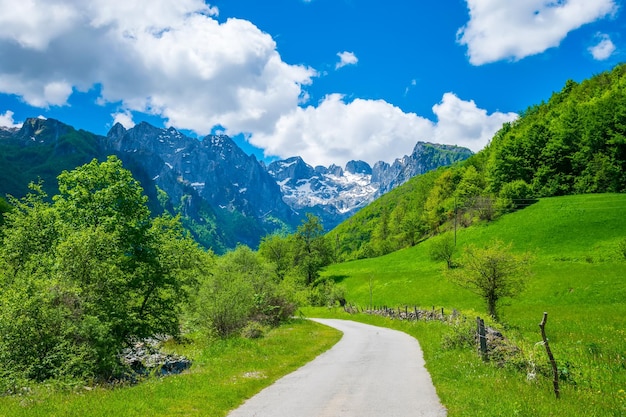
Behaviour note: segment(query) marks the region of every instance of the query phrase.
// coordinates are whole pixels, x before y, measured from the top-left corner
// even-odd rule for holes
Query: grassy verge
[[[269,332],[263,339],[251,340],[238,338],[209,342],[196,337],[185,345],[172,345],[167,347],[194,360],[192,368],[183,374],[161,378],[154,378],[134,386],[112,389],[97,388],[66,392],[39,387],[29,395],[0,398],[0,416],[7,416],[217,416],[223,416],[262,389],[281,377],[306,363],[338,341],[341,335],[338,331],[304,320],[296,320]]]
[[[606,381],[596,381],[594,388],[584,384],[561,381],[561,399],[555,399],[550,378],[540,375],[531,379],[527,378],[527,369],[519,369],[514,366],[501,366],[481,360],[473,348],[444,347],[444,340],[450,337],[453,332],[451,325],[438,322],[408,322],[361,314],[348,314],[339,309],[312,308],[303,310],[306,316],[341,318],[400,330],[418,339],[423,350],[427,368],[442,402],[448,410],[448,417],[501,416],[575,416],[620,417],[626,416],[626,394],[623,389],[623,370],[621,376],[612,374],[610,369],[606,368]],[[545,352],[542,347],[535,352],[537,362],[544,361]],[[525,349],[530,348],[523,340],[515,340]]]

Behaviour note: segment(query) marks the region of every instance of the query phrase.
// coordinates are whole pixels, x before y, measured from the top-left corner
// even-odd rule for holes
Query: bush
[[[195,275],[204,253],[183,232],[178,218],[164,217],[151,218],[142,189],[116,157],[111,157],[104,163],[95,161],[59,176],[59,192],[50,203],[38,184],[30,185],[33,192],[20,200],[11,199],[14,209],[6,214],[6,224],[0,246],[0,360],[7,374],[13,374],[18,378],[40,381],[56,378],[105,380],[119,373],[122,366],[117,355],[133,337],[144,337],[159,333],[176,334],[179,329],[178,316],[181,303],[186,300],[188,289],[194,286]]]
[[[252,321],[247,324],[241,331],[241,336],[248,339],[255,339],[262,338],[265,334],[267,330],[265,326],[258,322]]]
[[[249,322],[253,321],[272,326],[277,325],[290,317],[297,307],[289,293],[294,294],[289,285],[276,282],[276,275],[269,265],[259,254],[244,246],[239,246],[236,250],[219,258],[211,275],[202,283],[193,308],[194,321],[210,336],[227,337],[240,332]]]
[[[338,304],[342,306],[346,304],[345,295],[345,287],[337,284],[334,281],[324,278],[315,283],[315,285],[309,289],[309,304],[313,306],[323,306],[330,307],[335,306]]]

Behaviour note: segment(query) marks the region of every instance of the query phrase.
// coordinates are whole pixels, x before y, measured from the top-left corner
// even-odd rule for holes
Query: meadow
[[[185,343],[171,343],[165,348],[185,355],[194,361],[192,367],[182,374],[163,377],[152,377],[134,385],[88,387],[82,386],[36,385],[19,395],[0,397],[0,417],[63,416],[223,416],[266,386],[308,362],[337,342],[340,337],[340,332],[306,320],[294,319],[293,321],[269,332],[261,339],[234,338],[209,340],[199,335],[190,335]]]
[[[449,339],[453,326],[439,323],[401,323],[386,319],[353,315],[352,319],[372,321],[399,328],[415,336],[422,344],[429,369],[439,393],[451,416],[508,415],[543,416],[551,415],[626,416],[626,258],[620,246],[626,238],[626,194],[596,194],[542,199],[526,208],[493,221],[457,231],[457,256],[467,244],[482,246],[497,239],[512,244],[512,251],[529,253],[532,257],[532,274],[519,298],[506,299],[500,310],[500,323],[495,325],[520,348],[520,360],[504,366],[482,363],[473,348],[443,348],[442,341]],[[471,319],[486,316],[486,308],[480,297],[446,279],[444,263],[431,260],[428,240],[413,247],[381,257],[334,265],[326,269],[325,274],[345,286],[348,302],[363,307],[370,305],[396,307],[408,305],[410,307],[456,309]],[[544,311],[548,313],[547,334],[560,372],[561,400],[555,400],[550,377],[543,371],[547,366],[547,357],[541,339],[539,325]],[[320,310],[306,314],[323,314]]]

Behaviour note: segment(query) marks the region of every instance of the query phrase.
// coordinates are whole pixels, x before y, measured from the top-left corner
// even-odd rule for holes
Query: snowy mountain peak
[[[284,201],[296,211],[307,210],[321,217],[326,229],[331,229],[356,211],[386,192],[404,183],[412,177],[444,165],[448,165],[468,157],[473,153],[469,150],[461,147],[418,142],[411,155],[396,159],[392,165],[382,161],[377,162],[373,168],[365,161],[349,161],[344,169],[336,165],[311,167],[298,156],[279,161],[272,162],[267,168],[268,173],[276,180],[281,189]]]

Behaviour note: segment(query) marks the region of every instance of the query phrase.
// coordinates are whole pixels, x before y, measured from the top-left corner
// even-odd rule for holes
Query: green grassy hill
[[[519,211],[502,216],[495,221],[457,230],[457,255],[470,243],[481,246],[496,239],[512,243],[514,251],[532,253],[532,273],[524,292],[518,298],[507,300],[500,312],[508,336],[512,337],[521,345],[525,355],[546,355],[534,344],[541,340],[538,325],[544,311],[549,313],[548,335],[564,380],[568,406],[559,415],[626,415],[626,258],[619,248],[626,239],[626,194],[591,194],[540,199],[537,203]],[[432,240],[427,240],[414,247],[395,252],[385,256],[331,265],[324,273],[345,285],[347,301],[364,307],[370,303],[370,287],[373,305],[396,307],[405,305],[429,308],[433,306],[460,310],[472,317],[477,313],[486,317],[486,307],[478,296],[451,283],[444,275],[445,263],[430,260],[429,250]],[[448,378],[453,368],[438,361],[448,361],[451,357],[439,353],[439,340],[433,346],[426,340],[427,360],[432,365],[435,382]],[[511,391],[528,388],[521,373],[502,395],[512,398],[502,398],[503,404],[511,400],[511,407],[495,408],[490,412],[511,412],[514,401],[527,401],[530,394]],[[541,413],[560,409],[555,404],[542,409],[540,405],[521,415],[554,415]],[[457,404],[463,394],[458,398],[452,397],[452,408],[465,406]],[[444,396],[450,388],[445,384],[437,386]],[[479,387],[467,387],[468,392],[475,392]],[[571,414],[580,406],[582,414]],[[454,415],[477,415],[460,413]]]
[[[407,247],[450,226],[454,218],[466,225],[479,220],[489,220],[519,207],[532,198],[594,193],[626,193],[626,76],[626,65],[622,64],[578,84],[569,80],[560,92],[554,93],[546,102],[530,107],[514,122],[504,124],[487,147],[463,162],[412,179],[363,209],[328,234],[335,243],[337,259],[349,260],[379,256]]]

